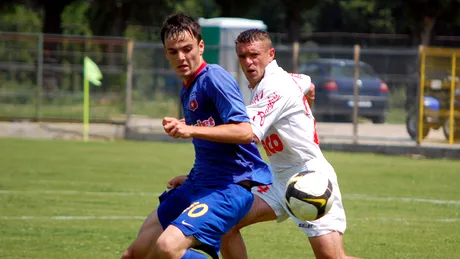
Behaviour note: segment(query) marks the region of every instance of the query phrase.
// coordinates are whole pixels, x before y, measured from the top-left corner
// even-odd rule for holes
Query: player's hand
[[[315,85],[312,83],[311,82],[310,89],[307,94],[305,94],[306,99],[307,97],[307,101],[310,107],[312,107],[313,104],[315,99]]]
[[[163,128],[164,126],[164,131],[169,134],[170,132],[174,127],[176,125],[182,122],[180,120],[176,118],[168,117],[164,117],[162,122]]]
[[[178,187],[182,185],[183,185],[187,178],[186,174],[181,176],[176,176],[167,183],[167,189],[170,189]]]
[[[170,136],[177,139],[178,138],[182,138],[186,139],[187,138],[191,138],[193,127],[180,122],[179,120],[175,121],[172,121],[168,123],[164,126],[165,132]]]

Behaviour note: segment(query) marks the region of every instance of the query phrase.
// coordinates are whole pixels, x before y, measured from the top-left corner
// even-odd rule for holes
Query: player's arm
[[[251,126],[249,122],[232,122],[228,124],[224,124],[213,127],[209,127],[189,126],[192,127],[190,136],[193,138],[197,138],[212,141],[226,143],[247,144],[251,143],[253,138],[253,134]]]
[[[310,89],[309,90],[305,95],[305,97],[307,98],[307,102],[311,108],[314,103],[315,97],[315,86],[312,82],[310,85]]]
[[[176,138],[197,138],[210,141],[225,143],[247,144],[252,143],[253,135],[251,126],[249,122],[231,122],[228,124],[224,124],[213,127],[206,127],[187,125],[182,121],[175,118],[167,117],[163,118],[164,131],[170,136]]]
[[[303,74],[296,74],[292,73],[290,74],[292,78],[296,83],[299,87],[306,98],[309,106],[312,107],[313,104],[315,99],[315,86],[311,80],[311,77],[307,75]]]

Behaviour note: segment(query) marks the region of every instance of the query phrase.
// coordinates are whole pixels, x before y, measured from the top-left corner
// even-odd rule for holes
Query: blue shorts
[[[226,186],[222,186],[214,188],[198,187],[194,186],[192,182],[188,180],[183,185],[167,192],[163,193],[160,197],[160,204],[157,210],[159,220],[164,230],[170,224],[177,227],[187,236],[192,235],[204,244],[197,248],[202,250],[217,258],[220,248],[221,238],[248,213],[252,205],[254,198],[252,193],[243,186],[233,183]]]

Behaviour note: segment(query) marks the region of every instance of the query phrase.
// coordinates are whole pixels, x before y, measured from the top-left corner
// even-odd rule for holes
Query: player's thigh
[[[334,231],[327,234],[319,236],[311,237],[309,239],[312,249],[317,259],[338,259],[345,258],[345,254],[343,244],[343,236],[340,232]]]
[[[256,195],[254,195],[254,201],[251,207],[249,212],[246,215],[234,228],[239,229],[256,223],[275,220],[277,219],[277,215],[276,214],[270,205],[264,200],[260,197]]]
[[[162,250],[179,252],[181,251],[185,253],[187,249],[201,244],[201,242],[196,239],[193,235],[187,236],[183,233],[181,229],[173,225],[169,225],[159,237],[156,244],[157,247]]]

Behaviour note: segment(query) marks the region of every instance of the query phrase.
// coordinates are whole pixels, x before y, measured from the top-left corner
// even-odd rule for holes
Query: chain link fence
[[[81,122],[83,111],[83,57],[87,56],[97,63],[104,76],[102,87],[91,87],[90,104],[90,121],[126,125],[128,119],[138,122],[145,119],[142,125],[148,127],[151,123],[151,119],[160,119],[165,116],[181,117],[181,111],[178,97],[182,84],[170,67],[165,57],[162,42],[134,42],[126,38],[104,37],[91,37],[59,35],[11,33],[2,32],[0,36],[0,119],[5,120],[18,120],[72,122]],[[370,65],[389,88],[386,124],[399,125],[401,134],[410,139],[405,128],[407,113],[416,104],[419,75],[419,48],[371,48],[361,47],[359,59]],[[354,56],[354,47],[341,47],[321,46],[305,43],[297,47],[286,44],[275,44],[276,58],[279,64],[287,70],[294,72],[308,60],[328,58],[353,60]],[[237,80],[244,79],[240,69],[236,67],[230,70]],[[366,118],[360,118],[359,122],[366,122]],[[233,53],[233,48],[224,51]],[[216,46],[205,46],[210,50]],[[350,138],[352,131],[344,138]],[[132,54],[128,51],[131,43]]]
[[[91,120],[96,121],[109,121],[112,117],[124,114],[125,108],[126,76],[127,67],[126,50],[128,39],[122,38],[90,37],[55,35],[8,33],[0,33],[0,117],[11,120],[24,119],[42,121],[50,120],[59,121],[81,121],[83,109],[83,59],[86,55],[96,62],[104,75],[102,87],[91,87]]]

